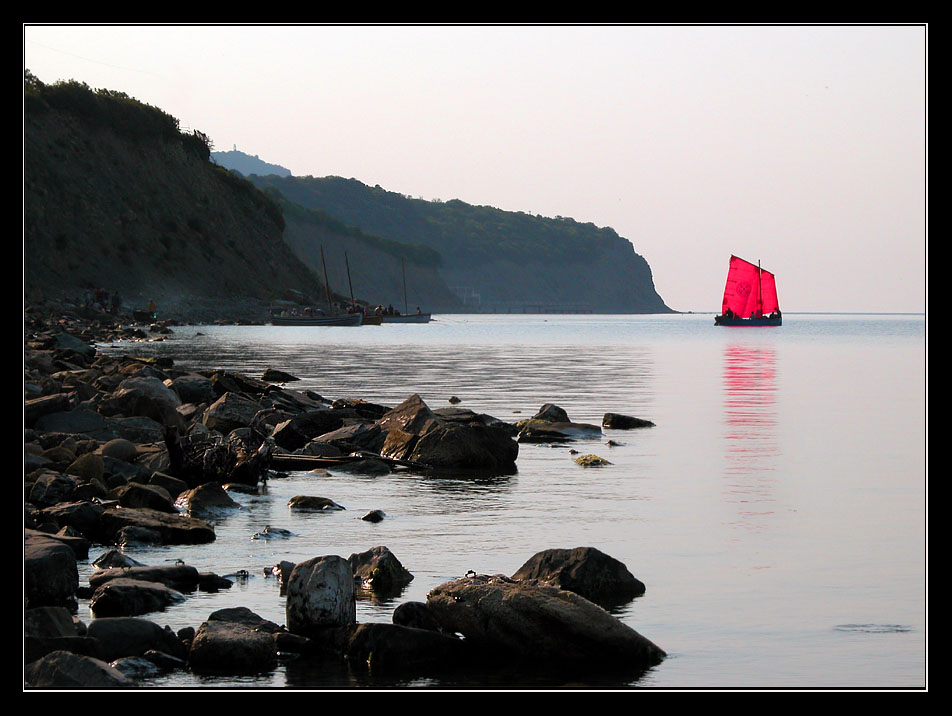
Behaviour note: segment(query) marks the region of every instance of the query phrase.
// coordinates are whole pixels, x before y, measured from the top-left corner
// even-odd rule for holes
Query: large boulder
[[[529,659],[537,662],[582,665],[606,664],[645,667],[658,663],[666,656],[663,650],[597,605],[572,592],[541,584],[517,582],[501,575],[478,575],[443,583],[427,595],[427,608],[447,632],[462,634],[468,643],[490,654]]]
[[[191,671],[200,674],[251,674],[267,672],[273,669],[277,663],[277,646],[273,635],[240,622],[210,620],[205,622],[199,627],[191,644],[188,659],[188,665]]]
[[[23,574],[24,596],[29,606],[52,606],[69,604],[74,597],[79,585],[79,579],[76,555],[72,549],[59,541],[28,530],[24,539],[24,553]]]
[[[316,557],[295,565],[289,577],[286,592],[286,621],[289,632],[307,637],[328,626],[341,626],[356,623],[356,602],[353,571],[348,560],[336,555]]]
[[[460,469],[501,474],[515,471],[519,444],[511,438],[508,431],[498,426],[473,423],[468,425],[444,424],[430,430],[419,438],[409,455],[408,460],[438,469]]]
[[[601,606],[612,606],[624,603],[645,593],[645,585],[633,575],[622,562],[592,547],[578,547],[573,549],[550,549],[539,552],[532,557],[512,575],[512,579],[520,581],[533,580],[576,593]]]
[[[367,668],[377,675],[384,673],[396,673],[442,671],[462,664],[470,656],[466,643],[454,636],[435,631],[394,624],[378,623],[368,623],[354,626],[349,630],[341,651],[351,666]]]
[[[161,583],[118,577],[107,581],[97,588],[90,599],[90,611],[97,617],[136,616],[162,610],[167,607],[185,600],[185,595]]]
[[[28,687],[43,688],[100,688],[133,687],[135,682],[107,663],[95,658],[65,651],[55,651],[27,665],[24,669],[24,679]]]
[[[200,573],[194,566],[182,564],[174,564],[154,566],[138,564],[127,566],[106,567],[93,574],[89,578],[90,587],[97,588],[112,580],[120,578],[160,583],[179,591],[192,591],[198,586],[201,579]]]
[[[86,636],[96,640],[101,644],[104,651],[104,659],[108,661],[127,656],[141,656],[151,650],[163,652],[183,659],[187,653],[186,647],[174,632],[167,626],[163,628],[151,620],[133,616],[125,617],[105,617],[93,619],[87,626]]]
[[[223,435],[228,435],[232,430],[250,426],[261,407],[255,400],[234,392],[226,392],[220,398],[210,405],[203,415],[202,422],[208,429],[217,431]]]
[[[100,519],[98,528],[100,541],[106,544],[114,544],[119,533],[124,528],[141,528],[159,534],[163,544],[204,544],[215,540],[214,528],[202,519],[185,515],[167,513],[148,508],[127,508],[114,506],[104,510]]]

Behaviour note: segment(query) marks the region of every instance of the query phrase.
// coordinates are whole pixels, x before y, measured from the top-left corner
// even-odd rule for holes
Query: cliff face
[[[367,233],[409,245],[427,246],[440,254],[439,274],[468,311],[521,312],[571,311],[611,313],[672,313],[656,292],[648,263],[635,252],[631,243],[612,230],[559,217],[554,219],[466,204],[461,201],[427,202],[341,178],[254,176],[250,179],[299,205],[324,212]]]
[[[210,318],[265,318],[262,306],[294,289],[308,291],[320,282],[282,240],[283,218],[277,205],[250,184],[188,150],[181,141],[126,136],[62,108],[31,101],[24,116],[24,218],[23,275],[25,299],[79,297],[87,290],[98,288],[120,292],[125,308],[143,307],[153,298],[165,315],[179,311],[197,319],[203,311]]]

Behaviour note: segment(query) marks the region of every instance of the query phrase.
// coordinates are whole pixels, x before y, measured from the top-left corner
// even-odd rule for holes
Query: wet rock
[[[605,413],[602,422],[603,427],[614,429],[633,429],[645,427],[653,427],[655,424],[651,421],[627,415],[614,413]]]
[[[237,393],[227,392],[209,406],[202,419],[203,424],[210,429],[226,435],[233,430],[251,425],[256,415],[261,408],[259,404],[253,400]]]
[[[178,497],[175,504],[178,508],[193,516],[213,517],[225,512],[239,509],[240,505],[229,496],[220,483],[216,482],[209,482],[187,491]]]
[[[277,647],[273,634],[282,630],[275,624],[263,619],[244,607],[216,611],[199,628],[191,642],[188,658],[188,666],[193,672],[205,674],[249,674],[266,672],[274,668],[277,662]]]
[[[198,518],[185,515],[174,515],[147,508],[139,508],[131,509],[114,506],[104,510],[98,526],[100,542],[118,544],[116,539],[121,529],[128,527],[143,528],[159,535],[163,544],[201,544],[214,541],[215,537],[214,529],[206,522]]]
[[[109,580],[97,588],[90,600],[90,610],[97,618],[102,617],[135,616],[162,610],[171,605],[185,601],[185,595],[161,583],[118,577]]]
[[[267,368],[261,376],[262,381],[273,383],[283,383],[297,381],[300,379],[299,378],[289,373],[273,368]]]
[[[343,648],[344,655],[351,666],[367,668],[376,674],[436,671],[447,669],[463,663],[469,655],[466,644],[458,638],[435,631],[394,624],[370,623],[357,625],[352,628]]]
[[[109,688],[134,686],[135,682],[107,663],[95,658],[63,651],[55,651],[26,666],[24,670],[24,677],[27,685],[40,688]]]
[[[355,578],[359,580],[362,586],[379,594],[391,594],[398,592],[412,580],[413,576],[400,562],[386,546],[378,546],[364,552],[352,554],[348,559]]]
[[[393,624],[420,629],[426,629],[432,631],[442,632],[443,630],[441,626],[425,603],[414,601],[408,601],[397,606],[394,610],[392,617]]]
[[[116,568],[142,566],[147,566],[125,554],[121,551],[117,549],[109,549],[92,562],[92,566],[100,570],[112,568]]]
[[[583,467],[600,467],[613,464],[612,463],[603,458],[593,454],[585,454],[574,459],[575,463]]]
[[[101,644],[104,651],[103,659],[110,661],[126,656],[141,656],[151,649],[170,654],[178,658],[184,658],[187,652],[180,638],[168,627],[162,627],[150,620],[140,617],[128,616],[126,617],[103,617],[92,620],[87,627],[86,636],[95,640]]]
[[[346,509],[329,498],[315,496],[299,495],[291,498],[287,504],[290,509],[306,511],[334,511],[342,510]]]
[[[334,555],[313,558],[295,565],[288,580],[286,603],[287,627],[290,632],[307,637],[325,627],[351,624],[356,622],[356,602],[353,571],[349,561]]]
[[[567,440],[594,438],[602,436],[602,432],[600,426],[584,423],[577,423],[570,420],[565,410],[558,406],[551,404],[544,404],[536,415],[527,420],[517,422],[515,426],[519,429],[518,442],[559,442]]]
[[[619,605],[645,593],[645,585],[633,575],[622,562],[592,547],[578,547],[573,549],[548,549],[535,554],[512,575],[512,579],[519,581],[533,580],[576,593],[603,607]]]
[[[427,595],[427,606],[445,630],[462,634],[469,644],[489,654],[509,655],[535,662],[587,666],[610,664],[649,666],[660,662],[666,654],[663,650],[597,605],[574,593],[546,585],[517,582],[502,576],[476,575],[441,584]]]
[[[134,481],[110,491],[110,497],[118,501],[121,506],[131,508],[148,508],[172,514],[178,513],[170,495],[164,488],[153,485],[143,485]]]
[[[75,552],[69,547],[55,539],[28,530],[25,535],[24,546],[23,581],[25,600],[29,606],[56,606],[70,603],[79,585],[79,578]]]

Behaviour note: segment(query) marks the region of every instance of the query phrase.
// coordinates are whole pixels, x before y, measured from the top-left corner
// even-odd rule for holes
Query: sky
[[[413,197],[464,202],[612,227],[648,261],[659,296],[678,311],[718,312],[731,253],[776,273],[781,308],[788,312],[923,312],[927,301],[927,25],[83,25],[23,24],[23,65],[46,84],[68,79],[124,93],[178,118],[182,128],[204,131],[219,152],[235,148],[303,176],[341,176]]]

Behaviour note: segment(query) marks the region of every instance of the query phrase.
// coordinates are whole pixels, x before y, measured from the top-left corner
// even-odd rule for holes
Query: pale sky
[[[783,311],[924,311],[926,302],[926,175],[927,29],[924,25],[828,26],[340,26],[25,25],[23,30],[24,65],[45,83],[73,79],[130,95],[209,135],[217,150],[238,149],[300,175],[347,177],[415,197],[460,201],[613,227],[651,266],[656,288],[668,307],[683,311],[718,311],[731,253],[761,264],[776,274]]]

